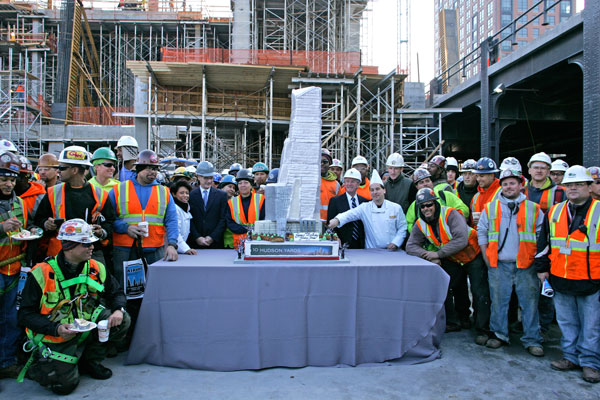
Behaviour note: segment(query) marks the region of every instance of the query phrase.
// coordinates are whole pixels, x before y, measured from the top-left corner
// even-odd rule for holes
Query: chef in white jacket
[[[391,201],[385,200],[385,192],[384,185],[377,171],[373,169],[373,172],[370,183],[370,192],[372,197],[372,201],[362,203],[356,207],[345,212],[339,214],[331,220],[328,227],[332,229],[360,219],[363,222],[365,234],[365,248],[386,248],[390,250],[397,250],[402,244],[407,234],[407,225],[404,213],[400,205]]]

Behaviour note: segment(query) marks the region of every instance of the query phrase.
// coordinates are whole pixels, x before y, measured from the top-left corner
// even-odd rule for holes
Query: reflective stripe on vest
[[[5,233],[0,240],[0,262],[18,257],[23,251],[26,242],[14,240],[7,235]],[[11,211],[6,213],[0,214],[0,224],[12,217],[17,218],[22,224],[23,228],[26,228],[28,223],[28,215],[25,203],[20,197],[15,197]],[[0,274],[11,276],[20,273],[20,269],[22,264],[22,259],[15,259],[14,261],[1,266],[0,267]]]
[[[574,280],[595,279],[600,279],[600,230],[598,226],[600,219],[600,201],[592,200],[585,219],[584,224],[587,228],[587,237],[579,228],[569,235],[569,219],[567,201],[559,203],[551,207],[548,216],[550,227],[550,249],[551,273],[556,276]],[[589,245],[589,275],[588,270],[587,255]],[[563,254],[569,252],[571,254]]]
[[[264,196],[259,194],[251,195],[251,200],[248,209],[248,216],[245,215],[241,200],[241,196],[237,196],[232,198],[228,201],[232,219],[237,223],[243,225],[248,225],[252,224],[258,220],[260,216],[260,209],[263,205],[264,201]],[[241,240],[245,239],[247,234],[240,234],[232,233],[233,239],[233,247],[237,249]]]
[[[521,203],[517,216],[517,230],[519,238],[519,248],[516,257],[516,264],[518,268],[526,269],[532,265],[534,260],[537,248],[536,223],[540,212],[540,208],[536,203],[526,200]],[[488,230],[488,246],[486,252],[491,267],[497,267],[498,263],[498,258],[499,236],[502,213],[499,200],[496,200],[485,205],[485,209],[489,219]]]
[[[92,300],[97,300],[97,294],[104,291],[104,284],[107,274],[104,265],[92,259],[85,264],[80,275],[69,280],[65,279],[55,257],[36,265],[31,271],[42,292],[40,303],[40,314],[49,316],[50,321],[71,324],[74,320],[74,310],[78,318],[89,320],[97,304],[92,304]],[[68,341],[60,336],[45,335],[41,341],[58,343]],[[71,294],[69,288],[75,286],[74,294],[77,300],[71,302]]]
[[[115,199],[117,210],[117,215],[129,225],[136,225],[140,222],[144,221],[148,222],[149,228],[149,236],[143,239],[143,247],[161,247],[164,243],[164,237],[166,230],[164,224],[167,206],[170,200],[170,193],[168,189],[160,185],[153,185],[152,190],[145,209],[142,208],[133,183],[130,179],[114,187]],[[130,247],[133,243],[133,239],[125,233],[119,233],[113,232],[113,244],[117,246]]]
[[[433,228],[421,218],[418,219],[415,224],[431,244],[433,244],[438,250],[441,248],[453,238],[450,228],[447,222],[449,215],[452,210],[458,211],[453,208],[442,206],[440,210],[440,214],[438,222],[438,226],[440,235],[440,239],[439,241],[433,232]],[[476,258],[480,251],[477,241],[477,234],[475,230],[469,227],[468,228],[468,244],[464,249],[449,257],[450,260],[461,264],[465,264]]]
[[[555,185],[549,189],[545,190],[542,194],[539,203],[536,203],[539,205],[543,212],[547,212],[549,208],[555,204],[556,194],[561,187]],[[525,195],[529,200],[529,185],[527,185],[525,189]]]

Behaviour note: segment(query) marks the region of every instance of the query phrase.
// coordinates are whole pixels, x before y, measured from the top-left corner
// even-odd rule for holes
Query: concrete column
[[[140,150],[147,149],[149,144],[147,137],[148,137],[149,121],[148,116],[150,113],[148,101],[150,88],[149,84],[143,81],[138,77],[136,75],[134,83],[134,115],[147,115],[144,117],[134,117],[135,131],[135,137],[138,143]]]
[[[597,44],[600,42],[600,27],[597,22],[600,18],[600,2],[596,1],[587,1],[583,14],[583,119],[583,162],[584,166],[596,166],[600,165],[600,63],[597,62],[600,58],[600,49]]]
[[[233,52],[231,63],[244,64],[250,61],[249,55],[251,32],[251,22],[250,0],[233,0],[233,22],[231,34],[231,50],[238,50]],[[246,52],[240,50],[247,50]]]

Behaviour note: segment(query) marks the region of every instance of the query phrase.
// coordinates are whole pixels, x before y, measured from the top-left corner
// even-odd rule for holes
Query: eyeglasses
[[[107,168],[113,168],[116,166],[112,163],[101,163],[101,165]]]
[[[144,169],[149,169],[153,171],[159,171],[160,167],[155,165],[146,165]]]
[[[423,209],[432,207],[436,204],[433,202],[427,202],[429,203],[424,203],[420,205],[420,208]]]
[[[64,171],[72,167],[70,166],[60,165],[56,168],[60,171]]]
[[[80,243],[81,246],[85,248],[89,248],[93,246],[93,243]]]

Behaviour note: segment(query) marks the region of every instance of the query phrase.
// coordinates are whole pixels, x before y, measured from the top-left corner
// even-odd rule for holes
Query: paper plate
[[[97,324],[93,322],[90,322],[88,326],[85,328],[81,328],[75,327],[74,323],[70,329],[70,330],[76,332],[85,332],[90,331],[96,328],[97,326]]]
[[[35,240],[41,238],[41,236],[37,235],[31,235],[27,237],[20,237],[16,235],[12,235],[11,238],[11,239],[19,241],[28,241]]]

